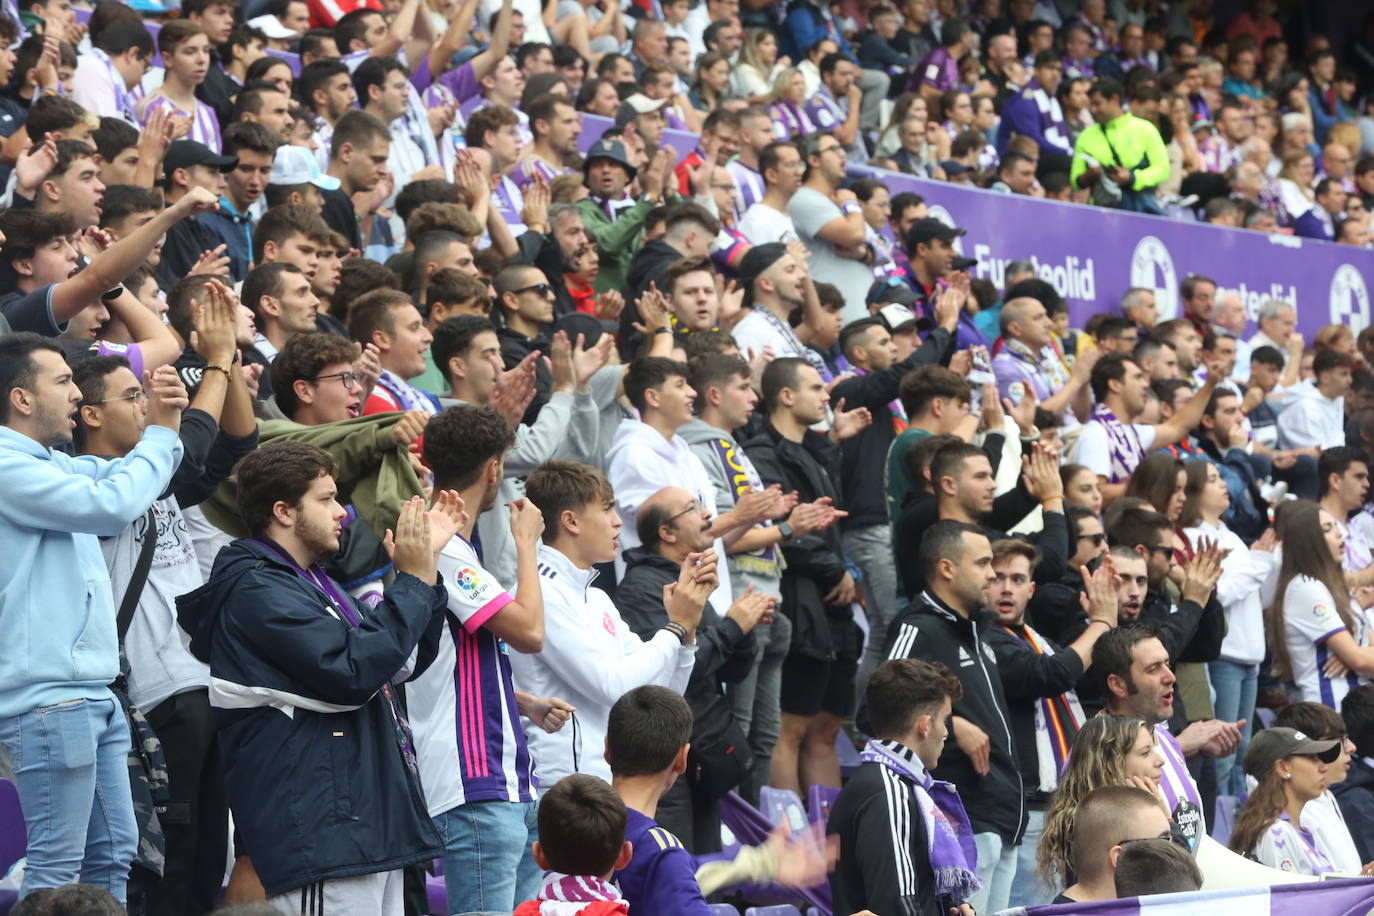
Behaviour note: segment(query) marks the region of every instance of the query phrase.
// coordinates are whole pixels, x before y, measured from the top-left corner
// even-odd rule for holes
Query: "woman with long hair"
[[[1283,154],[1278,180],[1281,201],[1286,212],[1295,219],[1305,213],[1315,204],[1315,197],[1312,188],[1312,182],[1315,175],[1315,159],[1308,150],[1291,150]]]
[[[805,109],[806,93],[804,76],[798,68],[788,67],[778,72],[774,80],[768,111],[773,120],[773,135],[779,140],[788,140],[816,133],[817,129]]]
[[[1224,611],[1227,628],[1218,658],[1207,665],[1214,696],[1214,717],[1227,722],[1246,720],[1236,753],[1216,760],[1218,795],[1238,795],[1245,791],[1244,776],[1238,765],[1251,735],[1257,691],[1258,672],[1265,655],[1262,590],[1274,563],[1274,536],[1267,532],[1251,548],[1221,520],[1231,503],[1228,491],[1216,465],[1209,461],[1192,461],[1185,464],[1187,482],[1180,522],[1186,542],[1195,549],[1205,540],[1214,541],[1226,552],[1215,594]]]
[[[904,93],[895,100],[888,122],[880,134],[876,150],[877,156],[890,157],[901,148],[900,128],[908,114],[918,108],[922,121],[927,118],[928,106],[924,98],[917,93]]]
[[[1045,884],[1063,886],[1068,883],[1073,820],[1080,803],[1093,789],[1113,785],[1134,785],[1158,795],[1164,760],[1156,745],[1152,729],[1143,719],[1124,716],[1100,715],[1088,719],[1079,731],[1047,812],[1037,851],[1039,877]]]
[[[245,84],[258,80],[264,80],[274,83],[288,98],[293,97],[294,77],[290,64],[285,60],[274,56],[268,55],[253,62],[248,68],[246,72]]]
[[[1301,826],[1301,813],[1306,804],[1321,796],[1328,767],[1341,754],[1341,742],[1337,740],[1314,741],[1295,729],[1275,727],[1256,734],[1244,757],[1245,770],[1259,781],[1238,815],[1228,844],[1233,851],[1250,856],[1262,864],[1286,872],[1318,876],[1334,870],[1329,859],[1316,843],[1311,832]]]
[[[729,56],[719,51],[711,51],[702,55],[697,61],[695,67],[695,77],[688,95],[689,102],[700,111],[709,112],[716,110],[727,96],[731,73],[731,66]]]
[[[1147,455],[1139,464],[1129,480],[1125,495],[1143,498],[1172,523],[1177,526],[1185,501],[1186,474],[1183,461],[1164,451],[1157,451]]]
[[[1346,694],[1374,675],[1374,648],[1369,648],[1369,635],[1364,616],[1354,604],[1347,588],[1343,571],[1344,537],[1335,517],[1319,505],[1307,501],[1284,513],[1283,546],[1274,600],[1266,617],[1266,633],[1276,675],[1281,679],[1295,684],[1301,701],[1322,702],[1337,708]]]
[[[1066,464],[1061,467],[1060,472],[1066,506],[1089,508],[1094,514],[1101,515],[1103,503],[1099,477],[1090,469],[1080,464]]]
[[[751,28],[745,34],[733,76],[735,94],[746,98],[751,105],[767,104],[773,101],[778,76],[783,71],[791,68],[791,59],[785,56],[779,57],[778,41],[772,30],[765,28]]]

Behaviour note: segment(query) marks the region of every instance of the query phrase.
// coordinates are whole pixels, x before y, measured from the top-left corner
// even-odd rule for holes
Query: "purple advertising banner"
[[[851,166],[850,175],[880,179],[893,195],[906,191],[920,194],[929,204],[932,216],[968,231],[956,244],[961,254],[979,261],[970,271],[975,278],[987,278],[1001,291],[1006,264],[1013,259],[1030,259],[1039,277],[1051,283],[1069,301],[1073,326],[1080,327],[1094,312],[1117,312],[1120,298],[1129,287],[1154,289],[1162,322],[1182,315],[1178,284],[1191,273],[1213,277],[1222,292],[1238,293],[1252,323],[1261,302],[1277,298],[1295,306],[1299,329],[1310,343],[1315,330],[1329,323],[1347,324],[1357,332],[1371,323],[1370,289],[1374,286],[1374,250],[1103,209],[968,188],[862,166]]]

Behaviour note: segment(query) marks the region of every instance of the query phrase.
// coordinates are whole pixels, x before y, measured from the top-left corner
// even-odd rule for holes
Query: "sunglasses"
[[[1106,541],[1106,535],[1103,533],[1096,533],[1094,534],[1082,534],[1078,536],[1078,540],[1086,539],[1090,540],[1095,548],[1100,546]]]
[[[547,283],[542,283],[512,290],[511,292],[517,295],[521,295],[528,292],[536,292],[541,296],[546,297],[555,294],[552,286]]]

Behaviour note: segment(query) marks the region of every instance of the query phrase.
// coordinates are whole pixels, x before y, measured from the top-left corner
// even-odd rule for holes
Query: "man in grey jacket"
[[[610,349],[606,345],[576,350],[563,332],[555,335],[549,348],[553,381],[550,396],[531,425],[520,422],[534,393],[536,353],[532,353],[507,372],[502,369],[500,341],[490,320],[466,314],[447,319],[435,329],[430,351],[449,388],[449,397],[440,399],[444,407],[467,403],[500,409],[516,434],[515,444],[506,455],[503,480],[493,507],[478,518],[477,528],[487,569],[500,581],[517,581],[515,547],[510,531],[509,503],[524,495],[520,479],[551,458],[589,464],[596,458],[599,439],[600,411],[589,381],[604,364]]]
[[[748,423],[758,399],[752,387],[750,366],[740,358],[716,354],[696,363],[690,385],[696,392],[697,417],[678,430],[702,464],[715,488],[717,511],[729,511],[743,495],[764,490],[760,477],[731,432]],[[777,615],[766,633],[758,639],[753,672],[729,688],[736,719],[748,737],[753,759],[753,792],[768,782],[769,761],[781,727],[779,696],[782,663],[791,641],[791,624],[785,616]],[[838,512],[825,500],[797,506],[795,493],[785,496],[779,521],[765,520],[727,541],[726,548],[734,598],[740,597],[748,587],[779,599],[783,542],[834,523]]]

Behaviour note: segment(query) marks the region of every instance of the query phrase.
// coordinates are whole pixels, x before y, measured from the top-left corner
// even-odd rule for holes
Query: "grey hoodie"
[[[738,494],[763,489],[761,479],[750,460],[729,431],[717,429],[699,418],[695,418],[677,430],[677,434],[687,441],[693,453],[703,465],[715,490],[717,512],[727,512],[735,506]],[[757,591],[780,598],[780,578],[784,563],[781,550],[771,545],[759,550],[743,554],[732,554],[727,557],[733,591],[736,600],[751,583]]]

